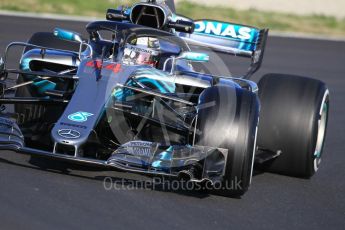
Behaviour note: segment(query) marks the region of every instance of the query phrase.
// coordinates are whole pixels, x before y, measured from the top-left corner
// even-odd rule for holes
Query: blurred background
[[[316,35],[331,38],[335,37],[345,38],[345,0],[258,0],[180,0],[176,0],[177,8],[178,13],[195,19],[200,18],[208,18],[235,22],[252,25],[259,27],[267,27],[276,32],[304,34]],[[62,14],[64,15],[85,16],[95,18],[104,18],[106,9],[115,7],[121,5],[129,5],[137,1],[127,0],[0,0],[0,11],[11,11]]]

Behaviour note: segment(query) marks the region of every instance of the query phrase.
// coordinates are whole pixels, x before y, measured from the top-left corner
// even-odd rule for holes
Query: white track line
[[[59,20],[66,21],[85,22],[89,22],[97,20],[105,20],[105,17],[103,18],[92,17],[78,16],[62,15],[56,14],[37,13],[19,12],[0,10],[0,16],[7,16],[20,17],[31,18],[44,19]],[[343,37],[328,37],[320,35],[320,36],[316,35],[312,35],[303,33],[289,32],[275,32],[275,31],[269,33],[271,37],[293,38],[302,39],[319,40],[330,41],[341,42],[345,42],[345,38]]]

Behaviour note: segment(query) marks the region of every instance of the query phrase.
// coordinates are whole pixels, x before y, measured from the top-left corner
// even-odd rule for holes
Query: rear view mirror
[[[163,67],[163,71],[166,71],[168,66],[168,62],[172,61],[171,67],[170,74],[172,74],[175,72],[176,66],[178,60],[185,60],[193,62],[208,62],[210,59],[209,55],[204,53],[193,52],[189,52],[182,52],[179,56],[175,57],[168,58],[165,62]]]
[[[177,59],[182,59],[194,62],[208,62],[210,58],[208,54],[203,53],[191,52],[184,52],[178,56]]]
[[[75,32],[69,31],[63,29],[57,28],[55,28],[54,32],[54,36],[55,36],[60,39],[65,40],[81,43],[82,43],[83,40],[81,35]]]

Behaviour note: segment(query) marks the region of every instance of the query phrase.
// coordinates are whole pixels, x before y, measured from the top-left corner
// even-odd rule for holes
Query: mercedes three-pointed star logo
[[[58,130],[58,132],[59,136],[63,137],[67,139],[75,139],[80,137],[80,133],[78,131],[70,129],[60,129],[62,130]]]

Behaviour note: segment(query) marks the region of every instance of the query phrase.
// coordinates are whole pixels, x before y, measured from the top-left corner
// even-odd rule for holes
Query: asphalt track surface
[[[345,223],[345,110],[345,42],[282,38],[270,38],[263,67],[256,76],[271,72],[287,73],[311,76],[324,81],[328,84],[331,94],[331,105],[328,135],[325,148],[322,166],[316,176],[309,180],[299,179],[267,173],[263,173],[255,176],[251,188],[241,199],[227,198],[195,192],[175,192],[165,188],[143,189],[138,185],[136,190],[106,190],[103,185],[103,179],[107,176],[111,176],[115,182],[125,177],[129,183],[149,179],[120,172],[87,171],[82,168],[72,169],[64,164],[50,164],[46,161],[29,162],[29,157],[20,156],[8,151],[0,151],[0,229],[214,229],[344,229]],[[34,31],[52,31],[55,26],[83,32],[85,23],[0,16],[0,47],[1,53],[8,42],[15,41],[25,41]]]

